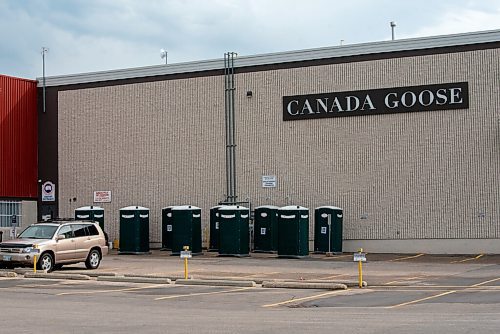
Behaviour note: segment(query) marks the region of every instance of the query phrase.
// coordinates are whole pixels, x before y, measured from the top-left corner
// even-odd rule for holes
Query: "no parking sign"
[[[45,202],[55,201],[55,184],[49,181],[46,181],[46,182],[42,184],[42,201]]]

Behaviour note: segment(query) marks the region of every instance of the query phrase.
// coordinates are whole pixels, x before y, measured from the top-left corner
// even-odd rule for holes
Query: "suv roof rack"
[[[56,218],[50,219],[46,221],[39,221],[35,224],[48,223],[50,223],[61,224],[69,222],[80,222],[91,223],[95,223],[95,221],[91,220],[84,219],[66,218],[61,218],[60,217]]]

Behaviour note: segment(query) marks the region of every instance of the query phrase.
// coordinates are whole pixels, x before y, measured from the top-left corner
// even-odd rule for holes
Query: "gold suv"
[[[84,262],[88,269],[98,269],[103,255],[107,255],[108,248],[104,232],[97,223],[92,221],[72,220],[56,220],[33,224],[28,227],[15,239],[0,243],[0,268],[8,268],[18,266],[33,266],[35,254],[37,259],[37,268],[46,272],[50,272],[56,269],[60,269],[63,265]]]

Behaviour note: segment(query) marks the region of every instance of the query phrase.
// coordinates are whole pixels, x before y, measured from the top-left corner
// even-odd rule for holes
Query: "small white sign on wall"
[[[266,235],[266,228],[261,228],[260,231],[261,236],[262,235]]]
[[[321,227],[321,234],[327,234],[327,227]]]
[[[111,191],[94,191],[94,203],[110,203],[111,201]]]
[[[262,176],[262,187],[265,188],[275,188],[277,185],[277,179],[275,175],[266,175]]]

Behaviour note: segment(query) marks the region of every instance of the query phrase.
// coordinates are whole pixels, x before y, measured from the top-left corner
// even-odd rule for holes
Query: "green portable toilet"
[[[278,256],[282,257],[299,258],[309,256],[309,209],[301,206],[285,206],[278,209],[278,228],[279,232],[278,237]]]
[[[104,231],[104,209],[100,207],[96,206],[84,206],[86,207],[82,207],[75,209],[75,219],[91,220],[96,221],[98,222],[102,230]]]
[[[255,208],[254,215],[254,252],[272,252],[277,251],[278,241],[278,206],[260,206]]]
[[[140,254],[149,253],[150,250],[149,245],[149,209],[141,206],[131,206],[120,209],[120,225],[119,254]]]
[[[314,248],[314,252],[321,253],[333,252],[338,253],[342,252],[343,224],[343,210],[340,208],[332,206],[322,206],[315,209],[315,227]]]
[[[220,218],[219,227],[219,255],[224,256],[249,256],[249,209],[242,206],[224,206],[218,209]]]
[[[176,206],[171,209],[172,217],[172,255],[179,255],[184,246],[188,246],[193,255],[202,253],[201,215],[201,208],[189,205],[183,206]]]
[[[162,209],[162,250],[171,250],[172,248],[172,212],[172,208],[176,207],[174,206],[169,206]]]
[[[210,235],[209,242],[209,251],[218,251],[219,247],[219,210],[222,206],[218,205],[211,208],[210,209],[210,222],[209,231]]]

